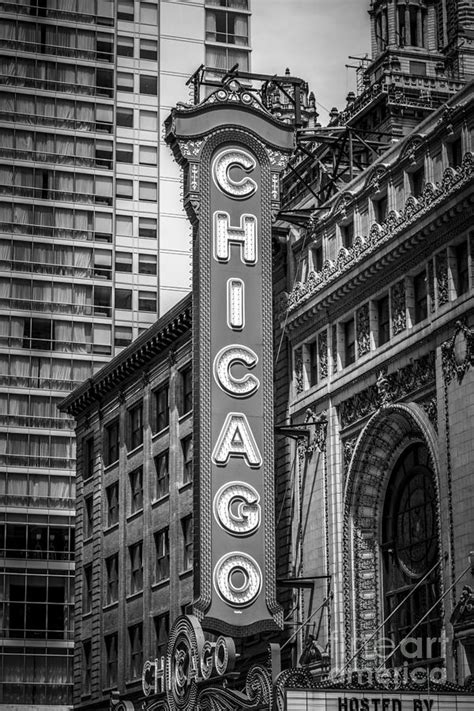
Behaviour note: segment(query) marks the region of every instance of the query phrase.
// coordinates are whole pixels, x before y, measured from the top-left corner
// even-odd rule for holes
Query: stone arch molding
[[[346,649],[346,658],[350,657],[372,636],[383,620],[381,588],[381,560],[379,547],[384,497],[392,469],[398,457],[410,443],[423,442],[427,446],[435,479],[437,502],[438,539],[440,540],[439,489],[439,458],[436,432],[421,407],[414,403],[402,403],[381,407],[371,418],[360,435],[351,459],[344,494],[344,605],[345,633],[346,639],[353,640],[353,648]],[[356,667],[370,667],[378,664],[381,660],[376,658],[372,646],[369,642],[354,661]]]

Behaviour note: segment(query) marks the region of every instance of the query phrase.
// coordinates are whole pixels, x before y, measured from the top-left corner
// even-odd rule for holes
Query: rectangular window
[[[158,117],[157,112],[153,111],[145,110],[140,110],[139,115],[139,127],[143,130],[147,130],[156,132],[158,129]]]
[[[156,473],[154,497],[156,501],[168,495],[169,491],[169,452],[167,450],[154,457]]]
[[[139,77],[139,89],[141,94],[152,95],[157,95],[157,77],[150,75],[145,75],[141,74]]]
[[[248,19],[246,15],[226,12],[225,10],[214,10],[216,11],[206,10],[206,40],[212,42],[221,42],[226,44],[230,44],[244,46],[248,46]]]
[[[143,663],[143,630],[141,622],[140,624],[129,627],[130,664],[129,667],[129,675],[130,679],[141,678]]]
[[[129,448],[132,450],[139,446],[143,443],[143,404],[140,402],[128,411],[129,441]]]
[[[125,179],[116,179],[116,197],[124,199],[133,199],[133,181]]]
[[[158,56],[158,46],[156,40],[140,39],[140,59],[145,59],[149,60],[156,61]]]
[[[116,217],[116,231],[117,235],[129,237],[133,237],[133,220],[131,216],[119,214]]]
[[[82,695],[89,695],[91,692],[91,647],[91,641],[87,640],[82,642]]]
[[[448,159],[450,167],[460,167],[462,160],[462,145],[461,138],[459,137],[447,144]]]
[[[105,466],[112,464],[118,460],[119,456],[119,422],[118,419],[105,426]]]
[[[131,327],[121,326],[115,326],[114,337],[114,342],[115,346],[120,347],[124,347],[128,345],[132,342],[133,336],[133,332]]]
[[[116,86],[118,91],[127,92],[134,92],[134,74],[127,72],[123,72],[117,71]]]
[[[139,291],[138,298],[138,310],[144,312],[157,312],[157,296],[156,292],[150,291]]]
[[[416,197],[422,195],[425,185],[425,171],[423,166],[411,173],[410,174],[410,186],[412,195]]]
[[[390,325],[389,302],[389,298],[387,294],[377,301],[378,334],[378,347],[389,341],[390,337]]]
[[[147,24],[153,27],[157,27],[158,23],[158,12],[156,3],[150,3],[141,1],[140,4],[140,23]]]
[[[140,164],[149,165],[157,165],[157,151],[156,147],[140,145],[139,148],[139,160]]]
[[[157,221],[155,218],[151,218],[139,217],[139,238],[157,239]]]
[[[115,289],[115,309],[130,310],[132,309],[132,290],[124,289]]]
[[[107,526],[110,527],[118,523],[119,519],[119,495],[118,482],[114,482],[114,483],[107,487],[106,490],[107,516]]]
[[[134,37],[123,36],[119,35],[117,39],[117,55],[127,57],[133,57],[134,53]]]
[[[182,455],[183,459],[183,464],[182,481],[183,485],[187,484],[191,482],[193,477],[193,445],[192,436],[187,436],[181,440]]]
[[[130,595],[143,590],[143,568],[142,547],[142,543],[141,541],[129,547],[130,567]]]
[[[126,163],[133,164],[133,144],[117,143],[116,146],[116,161],[122,163]]]
[[[92,608],[92,565],[90,564],[83,567],[83,595],[82,610],[82,614],[86,614],[91,612]]]
[[[109,251],[96,249],[94,252],[94,278],[102,278],[110,280],[112,275],[112,253]]]
[[[92,435],[88,437],[83,439],[82,444],[83,466],[83,473],[84,480],[87,480],[93,476],[94,470],[94,439]]]
[[[118,573],[119,569],[118,554],[115,554],[106,559],[106,604],[109,605],[115,603],[118,599]]]
[[[93,496],[91,495],[84,498],[83,526],[83,530],[84,540],[88,539],[92,536],[93,530]]]
[[[110,287],[96,285],[94,288],[94,314],[98,315],[111,316],[111,301],[112,291]]]
[[[122,272],[131,273],[133,269],[133,253],[128,251],[129,252],[123,252],[117,251],[115,255],[115,271]]]
[[[427,282],[426,271],[425,269],[413,278],[414,302],[414,323],[418,323],[427,318]]]
[[[353,220],[348,223],[344,225],[341,225],[341,234],[342,244],[345,248],[349,249],[352,245],[354,240],[354,224]]]
[[[355,362],[355,333],[354,318],[352,318],[343,324],[344,336],[344,361],[345,367]]]
[[[155,582],[160,582],[169,578],[170,566],[169,532],[167,527],[155,533],[156,562],[155,573]]]
[[[134,22],[134,0],[118,0],[117,7],[117,19],[121,20],[129,21]]]
[[[314,271],[318,272],[322,270],[323,262],[323,251],[321,246],[311,249],[312,257],[312,266]]]
[[[130,489],[130,510],[132,514],[143,509],[143,471],[142,467],[140,467],[129,473]]]
[[[169,425],[169,385],[167,382],[166,384],[157,389],[153,394],[153,405],[152,432],[155,433],[160,431]]]
[[[458,297],[465,293],[469,290],[469,272],[468,255],[467,242],[465,241],[455,246],[456,274],[456,295]]]
[[[111,142],[104,140],[97,140],[95,144],[95,160],[97,167],[101,167],[109,169],[112,168],[113,150],[113,145]]]
[[[156,643],[155,647],[156,651],[156,656],[159,660],[167,655],[167,649],[169,633],[169,612],[166,612],[155,617],[154,618],[154,623]]]
[[[378,224],[382,224],[385,220],[387,216],[388,208],[388,199],[386,194],[377,200],[374,200],[373,204],[374,208],[374,214],[375,220]]]
[[[182,527],[183,555],[183,571],[191,569],[193,565],[193,533],[192,516],[190,515],[182,519],[181,523]]]
[[[157,275],[157,255],[153,254],[139,254],[139,274]]]
[[[146,201],[157,202],[157,182],[139,181],[139,199],[142,201]]]
[[[309,367],[308,376],[308,384],[310,388],[316,385],[318,381],[318,355],[317,342],[316,340],[308,344]]]
[[[108,688],[117,686],[118,650],[118,633],[113,633],[113,634],[105,636],[106,664],[106,671],[105,686]]]
[[[180,415],[183,415],[188,412],[192,409],[192,369],[190,365],[181,371],[181,379],[182,393],[181,402]]]
[[[133,109],[128,108],[124,107],[117,107],[116,112],[116,124],[120,127],[133,128]]]

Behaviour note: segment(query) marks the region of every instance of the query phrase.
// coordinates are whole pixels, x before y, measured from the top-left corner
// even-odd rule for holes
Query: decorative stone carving
[[[336,373],[338,369],[337,356],[337,325],[333,323],[331,333],[331,347],[332,369],[332,373]]]
[[[428,292],[430,300],[430,313],[435,313],[435,300],[434,277],[434,271],[433,262],[431,258],[428,262]]]
[[[347,427],[375,412],[379,408],[406,397],[435,381],[435,355],[433,351],[388,375],[383,372],[379,373],[376,384],[372,385],[342,402],[339,407],[342,428]]]
[[[344,471],[346,475],[352,458],[353,453],[355,449],[358,437],[354,437],[343,441],[343,451]]]
[[[357,343],[358,357],[361,357],[370,351],[370,328],[369,309],[369,305],[365,304],[357,311],[356,318]]]
[[[319,366],[319,370],[320,380],[324,379],[328,377],[328,338],[327,329],[318,334],[318,350]]]
[[[442,356],[442,368],[445,381],[449,384],[455,376],[460,384],[465,374],[474,362],[474,331],[467,326],[463,321],[457,321],[454,334],[449,340],[442,344],[441,350]]]
[[[444,250],[436,255],[436,278],[438,297],[438,305],[441,306],[449,301],[448,269],[447,252]]]
[[[436,431],[438,431],[438,416],[437,399],[435,395],[427,400],[419,403],[426,413],[430,421],[433,425]]]
[[[454,609],[450,619],[451,624],[453,625],[456,632],[463,631],[467,629],[471,629],[474,630],[474,591],[470,585],[464,585],[461,595]]]
[[[297,347],[294,352],[294,366],[295,382],[295,386],[296,394],[300,394],[303,390],[303,366],[302,349]]]
[[[392,286],[391,291],[392,324],[392,330],[394,336],[406,329],[406,302],[405,285],[403,279]]]
[[[327,424],[327,412],[325,411],[316,414],[314,411],[308,408],[305,414],[305,423],[308,423],[312,425],[309,444],[306,449],[306,453],[311,454],[316,450],[323,452],[326,448]]]
[[[182,154],[187,157],[198,157],[200,153],[204,140],[183,141],[180,141],[179,143]]]

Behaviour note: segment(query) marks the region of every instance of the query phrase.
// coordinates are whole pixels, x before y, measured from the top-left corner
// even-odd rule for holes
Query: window
[[[112,151],[112,143],[108,141],[102,140],[97,140],[95,144],[95,160],[98,167],[112,168],[112,160],[113,156]]]
[[[129,638],[130,656],[129,675],[130,679],[140,678],[142,674],[143,660],[143,632],[142,623],[129,627]]]
[[[412,195],[416,197],[422,195],[425,185],[425,171],[423,166],[410,173],[410,186]]]
[[[344,365],[347,366],[355,362],[355,332],[354,319],[352,318],[343,324],[344,342]]]
[[[118,91],[127,92],[134,92],[134,75],[131,73],[118,71],[117,73],[116,86]]]
[[[139,217],[139,238],[157,239],[157,221],[155,218],[151,218]]]
[[[323,262],[323,250],[321,246],[311,249],[312,259],[312,266],[314,271],[318,272],[322,270]]]
[[[308,386],[312,387],[317,384],[318,380],[318,354],[317,341],[315,340],[308,344],[309,367],[308,374]]]
[[[441,604],[436,605],[441,596],[438,571],[432,568],[438,556],[436,493],[428,450],[423,443],[415,443],[404,451],[395,465],[386,491],[382,522],[383,587],[385,607],[385,617],[391,617],[386,626],[385,634],[390,640],[392,650],[402,645],[402,640],[411,634],[412,627],[417,624],[416,638],[420,640],[433,642],[433,646],[424,643],[418,646],[422,655],[426,649],[430,658],[423,660],[416,658],[416,664],[435,663],[436,658],[441,656]],[[390,664],[397,666],[407,660],[399,649],[390,660]]]
[[[104,287],[95,285],[94,288],[94,314],[98,315],[111,316],[111,296],[112,292],[110,287]]]
[[[344,225],[341,225],[341,236],[342,244],[345,248],[349,249],[353,245],[354,237],[354,224],[353,220],[348,223]]]
[[[157,151],[156,147],[150,146],[145,146],[141,145],[139,148],[139,160],[140,164],[149,165],[157,165]]]
[[[116,146],[116,162],[126,163],[133,164],[133,144],[117,143]]]
[[[83,468],[84,475],[84,480],[87,480],[93,476],[94,470],[94,439],[91,435],[90,437],[84,438],[82,442]]]
[[[133,57],[134,53],[134,37],[123,36],[119,35],[117,39],[117,56]]]
[[[167,450],[154,457],[156,474],[154,497],[156,501],[168,495],[169,491],[169,452]]]
[[[24,320],[24,332],[23,347],[28,349],[51,350],[52,346],[52,342],[54,338],[53,333],[53,324],[50,320],[34,318]]]
[[[115,289],[115,308],[117,309],[128,310],[132,309],[132,290],[124,289]]]
[[[142,543],[141,541],[129,547],[130,567],[130,595],[143,590],[143,570],[142,547]]]
[[[139,274],[157,275],[157,256],[154,254],[139,254]]]
[[[118,214],[116,217],[116,231],[117,235],[129,237],[133,236],[133,220],[131,216],[129,216]]]
[[[118,633],[113,633],[113,634],[105,636],[106,664],[106,671],[105,686],[108,688],[117,686],[118,650]]]
[[[191,569],[193,565],[193,535],[192,516],[184,517],[181,522],[182,527],[183,553],[183,571]]]
[[[140,20],[142,23],[157,27],[158,21],[158,14],[157,7],[156,3],[154,4],[146,2],[140,2]]]
[[[115,346],[122,347],[126,346],[130,344],[132,340],[132,327],[120,326],[115,326],[115,331],[114,342]]]
[[[91,612],[92,608],[92,565],[90,564],[83,567],[83,595],[82,610],[82,614],[87,614]]]
[[[132,514],[143,509],[143,473],[142,466],[129,473],[130,489],[130,510]]]
[[[426,62],[418,61],[409,61],[409,73],[413,75],[426,76],[427,72],[427,67]]]
[[[373,201],[375,221],[379,224],[382,224],[385,220],[387,216],[388,206],[388,199],[386,194],[377,200]]]
[[[248,0],[206,0],[207,5],[231,8],[244,10],[248,10]]]
[[[141,94],[153,95],[157,95],[157,77],[150,75],[145,75],[141,74],[139,77],[139,85]]]
[[[134,19],[134,0],[118,0],[117,9],[117,20],[133,21]]]
[[[122,107],[117,107],[116,112],[116,122],[119,127],[133,128],[133,109]]]
[[[376,302],[377,308],[378,330],[378,347],[389,341],[390,337],[390,325],[389,302],[389,298],[387,294]]]
[[[84,498],[84,507],[83,530],[84,540],[88,539],[92,536],[93,530],[93,496],[91,495]]]
[[[110,280],[112,275],[112,254],[110,251],[102,250],[94,250],[94,278],[104,278]]]
[[[183,415],[188,412],[192,409],[192,369],[190,365],[181,371],[181,384],[182,388],[181,395],[181,402],[180,415]]]
[[[91,691],[91,642],[92,641],[88,640],[82,643],[82,695],[89,695]]]
[[[110,527],[118,523],[119,519],[119,497],[118,482],[114,482],[114,483],[107,487],[106,491],[107,513],[107,526]]]
[[[248,19],[246,15],[229,12],[222,10],[206,10],[206,40],[212,42],[219,42],[244,46],[248,46]]]
[[[121,252],[117,251],[115,255],[115,270],[119,272],[124,272],[131,273],[133,268],[133,252]]]
[[[157,202],[157,186],[156,182],[139,181],[139,199],[143,201],[148,201]]]
[[[207,67],[215,67],[229,69],[237,63],[241,71],[249,71],[249,54],[245,51],[225,47],[213,46],[206,46],[205,58]]]
[[[153,393],[153,407],[152,428],[153,434],[160,431],[169,425],[169,385],[167,382]]]
[[[118,554],[115,554],[106,559],[106,604],[108,605],[118,601],[118,571],[119,569]]]
[[[119,422],[118,419],[105,426],[105,466],[112,464],[118,460],[119,456]]]
[[[116,179],[116,197],[124,199],[133,199],[133,181],[125,179]]]
[[[456,282],[456,295],[458,297],[465,293],[469,290],[469,272],[468,255],[467,242],[465,241],[459,244],[454,247],[455,254],[456,270],[455,276]]]
[[[157,312],[157,296],[156,292],[150,291],[139,291],[138,300],[138,310],[144,312]]]
[[[158,49],[156,40],[140,39],[140,59],[146,59],[156,61],[158,54],[157,48]]]
[[[170,566],[169,532],[167,527],[155,533],[156,562],[155,575],[155,582],[159,582],[169,578]]]
[[[140,402],[128,411],[129,439],[129,448],[133,450],[134,449],[143,443],[143,404]]]
[[[461,139],[462,138],[458,137],[447,145],[448,159],[450,167],[459,167],[462,162],[462,144]]]
[[[424,270],[416,275],[413,280],[414,306],[414,324],[418,323],[427,317],[427,283],[426,270]]]
[[[169,635],[169,611],[159,615],[154,618],[155,636],[156,640],[155,655],[158,660],[166,656],[167,652],[168,639]]]
[[[157,112],[153,111],[144,110],[140,110],[139,115],[139,125],[140,129],[144,130],[148,130],[156,132],[158,129],[158,119]]]
[[[182,481],[183,485],[191,482],[193,477],[193,447],[192,436],[187,436],[181,440],[181,444],[183,461],[183,466]]]

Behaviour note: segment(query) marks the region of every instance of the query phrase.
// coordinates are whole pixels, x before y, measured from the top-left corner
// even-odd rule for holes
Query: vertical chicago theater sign
[[[282,612],[276,600],[274,518],[273,390],[271,225],[273,211],[278,210],[281,173],[293,148],[293,128],[273,118],[251,93],[234,80],[197,106],[178,105],[166,122],[166,138],[184,171],[184,205],[193,224],[194,453],[195,591],[194,614],[191,636],[199,647],[200,629],[238,638],[283,627]],[[171,656],[187,624],[178,621],[178,628],[171,632],[168,664],[174,665]],[[193,708],[190,699],[183,706]],[[169,680],[177,671],[168,671]]]

